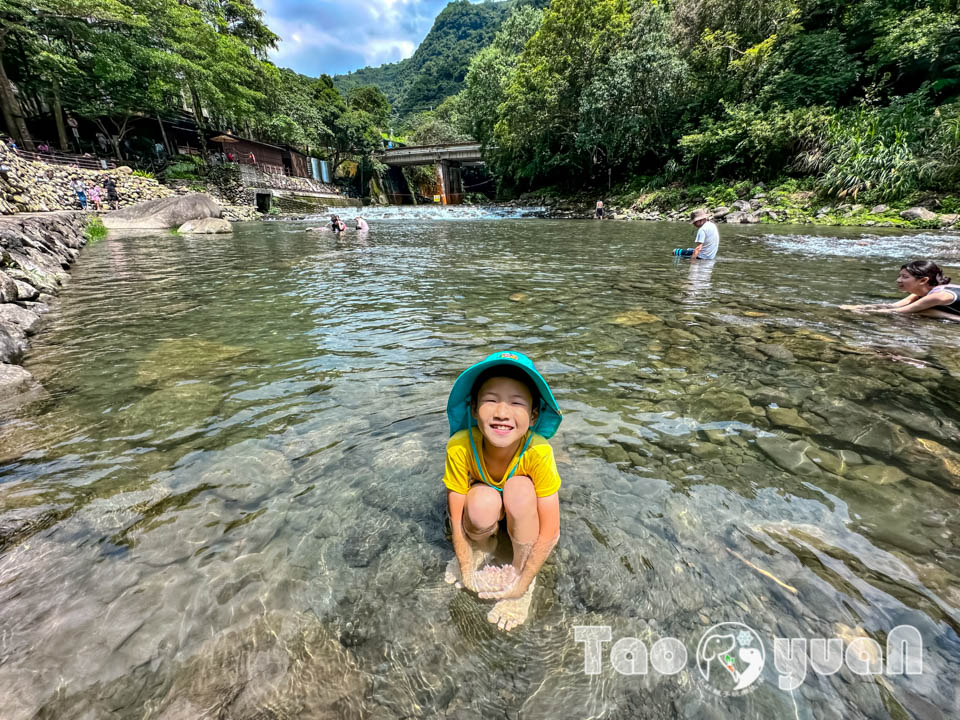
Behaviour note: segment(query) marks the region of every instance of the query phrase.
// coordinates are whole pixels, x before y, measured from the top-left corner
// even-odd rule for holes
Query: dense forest
[[[485,145],[489,165],[504,189],[607,184],[608,179],[640,185],[704,182],[717,179],[797,179],[827,195],[895,199],[919,190],[954,191],[960,183],[960,8],[957,0],[553,0],[545,10],[532,3],[512,7],[491,41],[471,58],[462,89],[410,120],[415,140],[433,142],[474,137]],[[449,21],[443,25],[448,39],[455,36]],[[449,47],[431,38],[430,50]],[[437,57],[436,67],[453,67]],[[365,77],[375,82],[377,68]],[[436,90],[455,87],[437,82]],[[383,90],[403,94],[396,86]]]
[[[956,190],[960,178],[960,4],[954,0],[555,0],[546,11],[521,8],[502,26],[493,43],[472,60],[462,94],[448,101],[450,121],[487,145],[491,166],[503,184],[579,183],[594,178],[658,177],[661,181],[730,178],[773,179],[787,175],[810,179],[821,191],[846,197],[869,192],[880,198],[900,197],[920,189]]]
[[[64,111],[91,121],[112,141],[119,157],[122,140],[145,118],[176,118],[185,111],[191,113],[200,129],[229,129],[264,140],[323,150],[338,165],[351,154],[364,154],[380,145],[380,128],[386,125],[390,105],[376,88],[357,88],[341,96],[328,75],[313,79],[273,65],[266,56],[279,39],[263,22],[262,13],[250,0],[34,0],[0,0],[0,104],[6,129],[26,150],[33,147],[28,120],[35,124],[52,115],[56,122],[61,148],[69,147],[64,125]]]
[[[28,118],[56,116],[63,144],[63,111],[87,118],[118,143],[138,119],[192,112],[199,127],[230,128],[262,139],[321,149],[339,164],[349,156],[367,157],[390,125],[416,143],[475,138],[484,145],[488,165],[504,193],[546,186],[664,185],[724,180],[792,180],[828,195],[895,199],[919,192],[955,192],[960,182],[960,0],[551,0],[510,0],[475,4],[460,0],[445,7],[419,49],[406,61],[336,77],[311,78],[274,66],[266,57],[278,40],[251,0],[0,0],[0,103],[6,128],[29,148]]]

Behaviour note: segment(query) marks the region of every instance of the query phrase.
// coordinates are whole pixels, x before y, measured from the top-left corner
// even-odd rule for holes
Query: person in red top
[[[248,153],[248,158],[252,164],[256,165],[257,163],[254,153],[252,151]]]

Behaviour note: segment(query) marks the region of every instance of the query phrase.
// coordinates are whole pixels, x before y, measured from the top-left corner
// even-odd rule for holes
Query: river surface
[[[675,262],[669,251],[692,241],[691,226],[499,217],[429,208],[370,211],[369,235],[304,232],[310,221],[238,224],[232,237],[151,236],[107,239],[87,248],[25,363],[50,395],[0,426],[0,717],[20,718],[845,718],[956,718],[960,664],[960,323],[844,313],[837,304],[894,300],[900,263],[926,256],[960,272],[960,235],[947,233],[724,226],[717,262]],[[443,582],[444,567],[453,554],[442,525],[446,395],[459,371],[500,348],[526,352],[546,376],[565,414],[554,446],[562,479],[560,543],[541,573],[528,623],[507,635],[486,620],[491,604]],[[921,675],[859,675],[846,665],[830,676],[811,671],[795,691],[779,690],[773,638],[874,638],[883,649],[893,627],[915,626],[923,642]],[[753,629],[765,651],[764,671],[746,695],[727,696],[720,676],[702,677],[697,644],[714,624],[741,622]],[[576,641],[574,626],[611,626],[610,638],[677,639],[690,654],[679,673],[619,674],[604,643],[599,674],[585,674],[585,643]]]

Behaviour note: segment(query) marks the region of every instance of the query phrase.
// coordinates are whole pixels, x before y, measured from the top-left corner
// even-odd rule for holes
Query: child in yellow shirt
[[[526,620],[537,574],[559,537],[559,489],[561,482],[549,442],[563,418],[550,388],[527,356],[517,352],[496,352],[464,371],[457,379],[448,399],[447,412],[451,435],[447,445],[445,475],[452,540],[456,556],[448,569],[447,581],[457,581],[483,598],[498,600],[487,619],[508,631]],[[492,557],[501,522],[504,518],[513,549],[513,562],[503,568],[479,568]]]

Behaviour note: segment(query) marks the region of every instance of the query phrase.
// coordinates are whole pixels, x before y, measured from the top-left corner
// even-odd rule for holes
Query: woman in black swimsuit
[[[897,286],[903,291],[910,293],[907,297],[893,304],[877,305],[840,306],[844,309],[868,312],[909,314],[920,313],[926,316],[960,321],[960,285],[950,284],[951,278],[945,277],[939,266],[930,261],[918,260],[902,266],[897,279]]]

